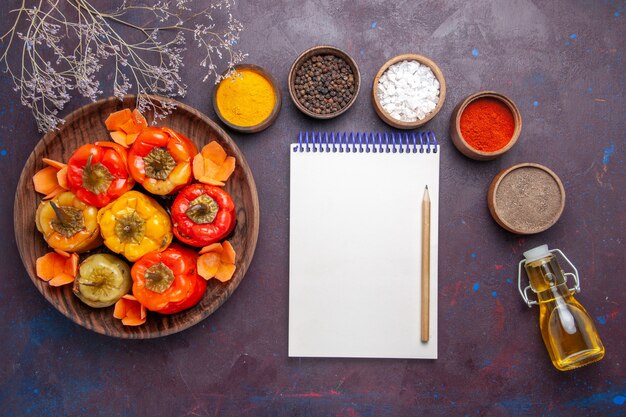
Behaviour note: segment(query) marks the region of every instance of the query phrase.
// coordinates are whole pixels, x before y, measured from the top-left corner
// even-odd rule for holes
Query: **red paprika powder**
[[[512,138],[515,127],[515,122],[514,117],[510,109],[503,103],[499,100],[488,97],[483,97],[472,101],[462,112],[460,122],[460,130],[463,138],[469,146],[477,150],[485,152],[494,152],[506,146]]]

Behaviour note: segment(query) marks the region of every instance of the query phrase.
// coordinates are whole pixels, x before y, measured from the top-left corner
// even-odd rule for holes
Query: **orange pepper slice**
[[[33,182],[36,193],[37,192],[45,195],[44,199],[50,199],[62,192],[69,189],[67,182],[67,165],[63,163],[46,158],[41,159],[48,166],[38,171],[33,177]]]
[[[68,166],[64,163],[47,158],[42,158],[42,161],[46,164],[53,167],[57,168],[59,170]]]
[[[47,282],[52,286],[61,286],[74,282],[76,276],[78,272],[78,266],[79,256],[75,253],[70,254],[62,250],[56,251],[51,252],[44,255],[36,260],[36,273],[38,277]]]
[[[115,305],[114,310],[114,317],[122,320],[122,324],[128,326],[137,326],[146,323],[147,314],[146,307],[141,304],[135,297],[129,294],[125,294]]]
[[[110,132],[110,136],[114,142],[127,148],[134,143],[140,132],[148,126],[147,122],[144,116],[135,108],[132,112],[127,108],[110,114],[105,121],[105,125]]]
[[[228,240],[221,243],[215,243],[201,249],[197,264],[197,271],[200,276],[207,280],[215,278],[222,282],[228,282],[232,277],[236,269],[236,254],[232,246]]]
[[[226,181],[234,171],[236,164],[236,158],[227,155],[223,147],[217,141],[212,141],[203,147],[200,153],[195,156],[193,162],[193,173],[195,178],[200,182],[211,185],[224,186]]]
[[[120,126],[130,119],[132,118],[132,113],[130,109],[126,108],[119,111],[114,112],[109,115],[105,121],[106,128],[111,131],[119,130]]]

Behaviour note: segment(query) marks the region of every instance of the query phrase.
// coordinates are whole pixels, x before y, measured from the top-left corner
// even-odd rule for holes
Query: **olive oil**
[[[552,361],[556,368],[563,371],[574,369],[601,360],[605,354],[605,350],[591,318],[584,308],[572,295],[573,291],[568,288],[565,273],[561,268],[553,251],[549,251],[547,244],[523,253],[525,257],[524,266],[530,282],[530,288],[536,294],[540,312],[540,327],[543,339]],[[535,304],[527,299],[524,291],[523,295],[529,305]],[[575,276],[578,288],[578,275],[570,274]]]

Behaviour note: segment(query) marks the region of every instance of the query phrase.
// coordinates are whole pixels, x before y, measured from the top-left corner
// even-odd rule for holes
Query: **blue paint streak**
[[[478,291],[480,287],[480,282],[479,284],[478,282],[474,284],[473,287],[473,291]]]
[[[570,35],[570,37],[572,40],[577,39],[577,35],[578,34],[574,33]]]
[[[592,87],[588,87],[587,90],[588,92],[592,92],[593,91]]]
[[[497,297],[497,292],[495,291],[493,291],[492,294],[493,297]]]
[[[620,12],[618,11],[617,10],[614,14],[615,17],[619,17],[620,16]]]
[[[371,29],[376,29],[378,23],[377,21],[373,21],[371,24]]]
[[[506,282],[510,284],[512,282],[511,279],[512,278],[507,278]]]
[[[570,44],[569,40],[568,42],[567,40],[565,43],[565,46],[569,46]]]
[[[51,310],[43,314],[36,316],[30,320],[27,325],[30,330],[30,334],[29,345],[36,347],[41,346],[48,341],[53,340],[61,340],[66,339],[73,329],[71,327],[72,323],[68,320],[58,320],[58,317],[53,317]]]
[[[530,398],[522,395],[508,400],[501,401],[495,404],[502,405],[505,409],[509,415],[530,415],[530,413],[533,402]]]
[[[615,145],[613,144],[610,145],[612,146],[607,147],[604,149],[604,153],[603,160],[602,160],[604,165],[607,165],[609,162],[610,157],[614,154],[615,150]]]
[[[476,258],[476,253],[474,252],[472,252],[471,255],[472,258]]]
[[[615,401],[621,401],[622,397],[625,401],[626,399],[622,394],[614,391],[617,391],[612,389],[606,392],[596,393],[590,396],[578,399],[572,400],[565,404],[566,406],[579,408],[582,409],[594,409],[598,408],[600,404],[608,405],[609,401],[615,404],[617,404]],[[623,404],[618,404],[619,405],[624,405]]]
[[[473,48],[472,50],[472,54],[474,57],[478,57],[479,56],[479,52],[477,48]]]
[[[538,101],[534,101],[533,104],[534,107],[538,107],[539,106],[539,102]]]
[[[596,318],[597,322],[601,325],[605,325],[607,322],[607,316],[597,316]]]
[[[624,396],[619,395],[615,397],[614,396],[613,400],[612,400],[614,404],[622,406],[626,401],[626,397]]]
[[[439,396],[436,392],[433,396],[434,399],[438,399],[439,397]]]
[[[35,394],[39,394],[39,390],[36,388],[34,389],[33,390],[34,395]]]
[[[0,155],[5,156],[7,155],[7,151],[6,149],[2,149],[0,152]]]

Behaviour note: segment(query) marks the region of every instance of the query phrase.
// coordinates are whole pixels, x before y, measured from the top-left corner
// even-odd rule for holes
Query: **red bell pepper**
[[[182,242],[192,246],[203,247],[219,241],[229,235],[235,226],[236,222],[235,206],[229,194],[221,187],[205,184],[192,184],[180,191],[171,208],[171,213],[174,235]]]
[[[67,181],[70,190],[74,193],[78,199],[86,204],[98,207],[103,207],[132,188],[135,182],[129,175],[127,167],[127,151],[121,146],[112,142],[97,142],[93,144],[87,144],[80,147],[73,153],[68,162]]]
[[[191,308],[201,300],[206,290],[206,281],[197,274],[197,254],[193,250],[174,244],[162,252],[151,252],[145,255],[134,264],[131,270],[131,277],[133,281],[132,292],[136,299],[149,310],[163,314],[173,314]]]
[[[158,195],[165,195],[173,193],[191,182],[193,176],[191,165],[194,157],[197,153],[197,149],[194,143],[185,136],[166,127],[149,127],[142,131],[133,144],[129,152],[129,169],[131,176],[149,192]]]

